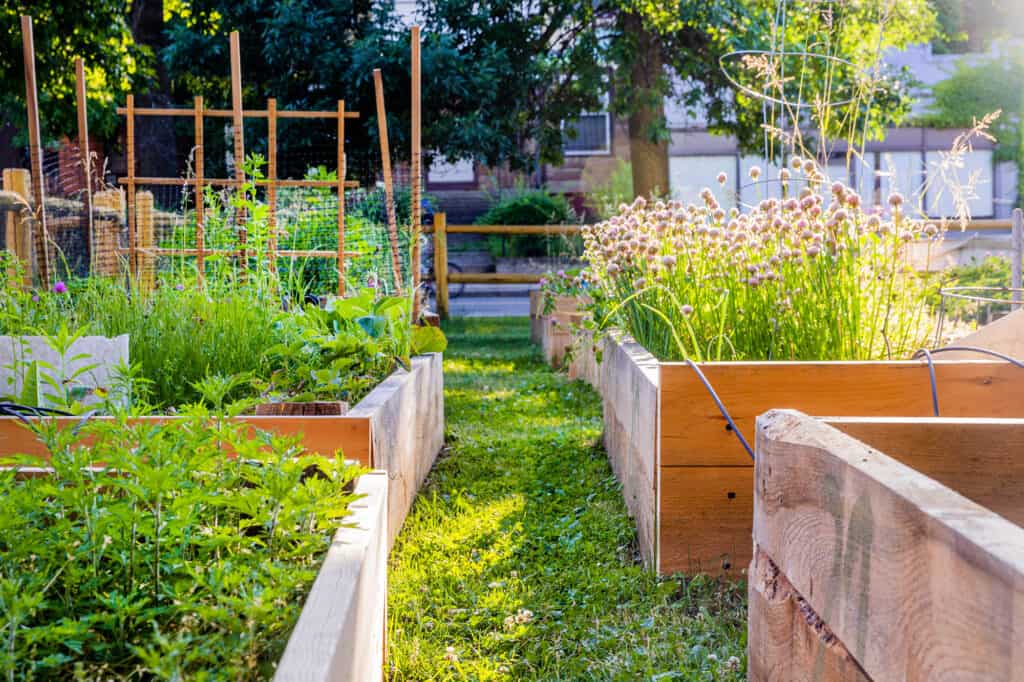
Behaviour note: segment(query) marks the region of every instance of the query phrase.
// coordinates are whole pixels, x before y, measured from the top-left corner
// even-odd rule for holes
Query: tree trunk
[[[629,65],[630,81],[627,85],[630,89],[628,126],[634,195],[648,197],[669,194],[668,141],[665,125],[664,99],[661,82],[664,77],[664,63],[660,41],[644,24],[642,17],[635,14],[627,14],[624,18],[624,28],[632,47],[632,59]]]

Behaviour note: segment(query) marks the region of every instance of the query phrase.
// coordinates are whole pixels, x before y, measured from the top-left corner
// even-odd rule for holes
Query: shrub
[[[911,221],[904,215],[902,196],[890,195],[888,217],[864,210],[859,195],[839,182],[830,187],[814,162],[795,158],[792,165],[801,171],[780,170],[783,199],[766,199],[747,212],[722,209],[710,188],[702,192],[700,206],[674,201],[649,204],[641,197],[607,222],[584,228],[588,276],[605,307],[602,321],[621,325],[658,358],[704,360],[849,360],[901,358],[923,346],[932,325],[927,304],[928,285],[905,260],[905,244],[922,236],[935,240],[940,234],[938,227]],[[761,172],[755,168],[751,174],[755,182]]]
[[[543,190],[519,189],[513,194],[500,200],[476,220],[477,225],[547,225],[576,223],[577,218],[567,199]],[[530,235],[512,235],[508,236],[489,236],[488,249],[493,256],[530,257],[555,256],[579,253],[577,241],[560,236]]]

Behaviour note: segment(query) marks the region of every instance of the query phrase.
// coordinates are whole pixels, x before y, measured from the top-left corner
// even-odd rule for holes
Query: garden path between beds
[[[389,572],[389,677],[393,680],[745,680],[746,623],[743,586],[724,586],[713,580],[680,576],[658,579],[640,566],[634,529],[601,443],[601,400],[591,388],[548,369],[530,342],[527,319],[463,318],[446,325],[450,345],[444,361],[448,445],[425,484],[391,554]]]

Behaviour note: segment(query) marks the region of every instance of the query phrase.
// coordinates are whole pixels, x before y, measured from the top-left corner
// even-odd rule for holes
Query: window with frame
[[[574,120],[562,122],[562,134],[563,152],[568,156],[599,155],[607,155],[611,153],[611,116],[607,109],[608,99],[606,94],[601,100],[606,110],[597,112],[584,112]]]

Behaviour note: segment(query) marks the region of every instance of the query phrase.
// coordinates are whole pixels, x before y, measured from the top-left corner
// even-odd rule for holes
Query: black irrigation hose
[[[686,362],[694,371],[716,404],[720,412],[727,422],[732,431],[736,436],[752,460],[755,460],[755,453],[746,440],[731,417],[723,403],[701,370],[693,361],[688,359]]]
[[[27,406],[9,402],[0,402],[0,416],[16,417],[22,421],[28,423],[28,417],[63,416],[73,416],[68,412],[57,409],[42,407]]]
[[[947,346],[945,347],[931,350],[921,349],[914,353],[913,359],[924,358],[928,365],[931,385],[933,408],[936,417],[940,416],[938,398],[937,381],[933,362],[932,354],[952,351],[971,352],[991,356],[1008,362],[1019,368],[1024,369],[1024,362],[1002,353],[984,348],[969,346]]]

